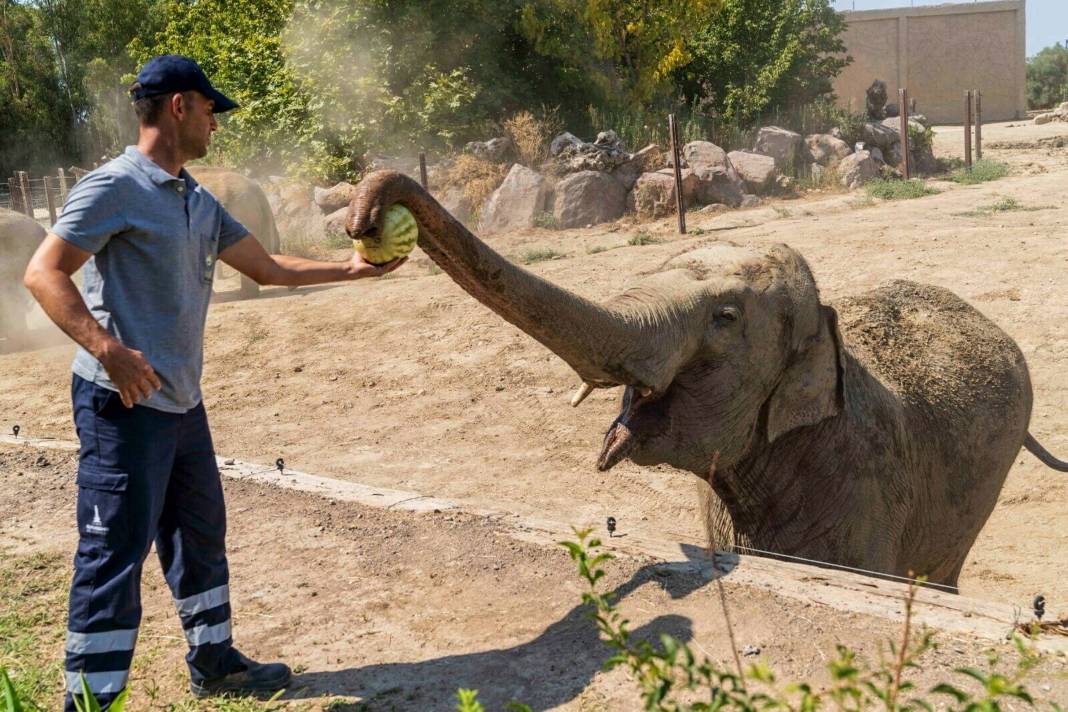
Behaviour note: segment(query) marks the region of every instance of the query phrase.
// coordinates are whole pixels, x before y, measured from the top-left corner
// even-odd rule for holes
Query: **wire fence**
[[[87,171],[79,168],[72,168],[68,170],[60,168],[52,175],[34,177],[24,171],[18,171],[5,182],[0,183],[0,207],[22,213],[33,218],[46,227],[51,227],[55,222],[67,197],[69,190]]]

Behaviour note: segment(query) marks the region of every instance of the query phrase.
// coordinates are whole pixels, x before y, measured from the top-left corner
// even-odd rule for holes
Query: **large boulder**
[[[554,157],[558,155],[568,146],[581,146],[584,142],[580,139],[569,132],[565,132],[556,136],[552,141],[550,145],[550,155]]]
[[[1048,112],[1035,116],[1034,120],[1034,124],[1041,125],[1051,123],[1058,119],[1058,115],[1052,112]]]
[[[879,167],[868,151],[862,150],[845,157],[837,166],[837,171],[843,186],[852,189],[859,188],[880,175]]]
[[[727,153],[721,148],[713,143],[706,141],[693,141],[683,146],[681,153],[685,165],[691,168],[719,166],[717,167],[727,168]]]
[[[790,169],[795,166],[801,154],[803,139],[800,134],[779,127],[771,126],[759,130],[753,150],[757,153],[772,157],[780,170]]]
[[[331,238],[335,238],[347,235],[345,228],[348,211],[347,205],[346,207],[335,210],[325,217],[323,224],[325,235]]]
[[[440,204],[455,218],[466,225],[471,223],[473,217],[474,209],[461,186],[450,186],[444,190],[441,195],[435,196]]]
[[[557,137],[550,148],[551,153],[555,147],[559,149],[553,158],[549,167],[554,174],[561,175],[589,170],[610,171],[630,161],[632,157],[623,147],[615,132],[606,131],[599,134],[596,142],[592,143],[563,138],[570,134],[563,134]]]
[[[895,143],[900,142],[900,137],[899,132],[896,127],[889,126],[880,122],[869,122],[864,125],[863,132],[863,141],[867,147],[877,147],[881,149],[885,152]],[[891,124],[895,120],[890,120]]]
[[[501,137],[483,141],[473,141],[466,144],[463,151],[480,159],[495,163],[504,163],[509,161],[515,156],[514,147],[510,138],[506,137]]]
[[[718,203],[734,207],[739,207],[743,197],[742,181],[738,179],[736,174],[728,167],[712,165],[704,165],[692,170],[698,181],[697,202],[704,204]]]
[[[355,195],[356,186],[346,182],[340,182],[329,188],[314,187],[313,200],[324,214],[328,214],[348,205]]]
[[[546,211],[551,193],[551,189],[544,177],[534,171],[519,164],[514,164],[502,183],[486,202],[482,209],[479,224],[479,231],[490,234],[531,227],[536,216]]]
[[[805,148],[809,162],[828,167],[833,165],[850,154],[852,150],[846,142],[829,134],[813,134],[805,137]]]
[[[662,171],[644,173],[637,180],[631,194],[635,211],[639,217],[648,218],[656,218],[676,213],[675,186],[674,176]]]
[[[731,164],[744,183],[747,193],[761,194],[773,187],[778,172],[774,158],[764,154],[747,151],[733,151],[727,155]]]
[[[680,170],[684,202],[687,207],[694,205],[699,201],[701,187],[700,186],[700,180],[693,169],[685,168]],[[667,176],[674,180],[674,168],[665,168],[656,172]]]
[[[621,217],[625,211],[627,191],[617,179],[606,173],[595,171],[584,171],[568,175],[557,183],[554,189],[553,215],[557,226],[562,229],[578,227],[612,221]]]
[[[645,172],[652,172],[662,168],[664,161],[663,151],[656,144],[652,144],[633,154],[627,162],[621,164],[612,170],[611,175],[617,179],[628,192],[632,189],[638,177]]]

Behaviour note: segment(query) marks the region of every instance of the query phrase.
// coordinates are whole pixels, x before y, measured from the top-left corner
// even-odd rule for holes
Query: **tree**
[[[720,8],[695,34],[688,46],[693,59],[680,70],[679,78],[685,94],[691,101],[711,104],[722,117],[744,123],[752,122],[769,109],[803,105],[832,92],[832,80],[852,60],[844,55],[845,47],[840,37],[846,22],[834,9],[830,0],[723,0]]]
[[[1028,107],[1032,109],[1049,108],[1068,100],[1068,42],[1064,45],[1058,44],[1042,49],[1035,57],[1028,59],[1026,72]]]

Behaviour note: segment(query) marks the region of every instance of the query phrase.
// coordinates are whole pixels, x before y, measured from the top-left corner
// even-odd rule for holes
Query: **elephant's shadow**
[[[504,709],[510,701],[522,701],[536,711],[553,709],[575,698],[587,687],[612,652],[600,639],[586,605],[578,604],[534,639],[511,647],[448,656],[411,663],[385,663],[328,672],[311,672],[296,676],[290,689],[290,697],[334,695],[360,696],[364,701],[350,705],[332,706],[331,710],[455,710],[457,688],[479,689],[479,699],[488,710]],[[682,544],[685,561],[651,564],[642,567],[612,592],[617,603],[645,583],[655,582],[674,599],[681,599],[737,566],[737,556],[720,553],[715,567],[701,548]],[[693,638],[690,618],[666,613],[632,631],[633,639],[655,641],[664,632],[685,643]]]

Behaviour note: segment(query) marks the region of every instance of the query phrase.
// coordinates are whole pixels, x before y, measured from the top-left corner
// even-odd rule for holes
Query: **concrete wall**
[[[876,77],[886,82],[891,102],[897,103],[897,88],[906,87],[917,103],[917,109],[935,123],[963,123],[963,90],[978,89],[982,92],[984,121],[1008,120],[1026,116],[1025,0],[1000,1],[851,12],[843,12],[849,26],[843,37],[848,52],[854,59],[834,83],[841,105],[863,112],[865,105],[865,91]]]

